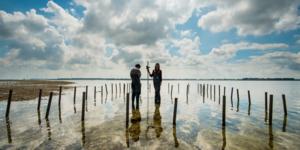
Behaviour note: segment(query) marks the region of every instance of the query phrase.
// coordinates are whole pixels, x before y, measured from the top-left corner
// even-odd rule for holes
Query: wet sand
[[[59,88],[59,86],[63,86],[63,89],[67,89],[71,88],[70,86],[73,82],[66,81],[50,80],[11,80],[7,81],[0,81],[0,101],[7,100],[9,91],[11,89],[13,90],[12,101],[19,101],[32,100],[38,97],[39,93],[39,89],[42,89],[42,96],[49,96],[51,91],[55,93],[53,95],[58,94]]]

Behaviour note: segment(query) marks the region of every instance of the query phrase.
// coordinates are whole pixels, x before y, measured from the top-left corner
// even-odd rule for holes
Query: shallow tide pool
[[[5,118],[5,114],[7,101],[0,101],[0,149],[77,149],[194,149],[206,149],[210,150],[221,149],[300,149],[300,127],[300,82],[296,81],[181,81],[163,81],[161,89],[161,105],[155,105],[153,83],[149,81],[151,89],[147,90],[147,81],[143,80],[140,106],[139,110],[132,110],[130,99],[129,126],[126,130],[126,95],[124,91],[124,84],[126,93],[128,89],[129,80],[90,80],[86,81],[81,80],[70,86],[76,86],[76,101],[74,106],[74,89],[64,90],[61,100],[61,112],[58,106],[58,95],[53,96],[48,120],[44,119],[49,97],[42,97],[40,114],[37,110],[37,99],[17,102],[12,101],[9,120]],[[265,115],[265,92],[268,92],[268,104],[269,102],[269,94],[273,94],[273,114],[272,127],[269,123],[268,115]],[[85,120],[81,122],[82,106],[82,94],[88,85],[88,93],[87,106],[85,110]],[[222,128],[222,97],[224,93],[224,86],[226,99],[226,126]],[[173,127],[173,115],[175,98],[178,98],[176,125]],[[286,96],[288,114],[285,118],[282,101],[282,93]],[[205,84],[205,98],[200,90],[199,84]],[[250,90],[251,102],[250,108],[249,106],[247,90]],[[237,89],[239,89],[239,107],[237,101]],[[94,98],[94,89],[96,85],[96,98]],[[232,102],[231,104],[231,91],[233,87]],[[189,92],[186,91],[189,83]],[[106,92],[105,83],[108,87]],[[103,94],[100,92],[103,87]],[[221,90],[219,95],[219,85]]]

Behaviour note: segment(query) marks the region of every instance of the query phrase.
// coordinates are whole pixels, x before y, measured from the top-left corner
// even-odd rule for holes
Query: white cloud
[[[215,0],[213,5],[217,8],[213,11],[211,11],[204,15],[199,19],[198,26],[205,29],[215,32],[228,31],[232,29],[236,29],[239,35],[263,35],[268,34],[274,32],[279,32],[291,30],[299,28],[300,22],[300,18],[298,15],[298,7],[300,2],[297,0],[262,0],[238,0],[240,1],[232,0],[221,1],[219,0]]]

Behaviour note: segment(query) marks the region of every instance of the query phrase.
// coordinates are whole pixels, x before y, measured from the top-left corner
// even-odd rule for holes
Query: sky
[[[127,78],[132,67],[137,63],[141,64],[142,77],[146,77],[146,65],[148,61],[152,70],[156,62],[160,64],[164,78],[240,78],[247,77],[270,78],[300,78],[300,0],[180,0],[68,0],[28,0],[24,1],[16,0],[0,0],[0,79],[58,78],[101,78],[105,77],[122,78]]]

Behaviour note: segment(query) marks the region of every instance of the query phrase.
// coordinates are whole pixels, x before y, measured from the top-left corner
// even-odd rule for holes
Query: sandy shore
[[[12,80],[8,81],[0,81],[0,101],[5,100],[7,100],[9,91],[11,89],[13,90],[12,101],[18,101],[31,100],[37,98],[39,94],[39,89],[43,89],[42,96],[49,96],[49,95],[51,91],[55,94],[57,94],[59,90],[59,86],[63,86],[63,89],[67,89],[71,88],[70,86],[73,82],[66,81],[52,80]]]

